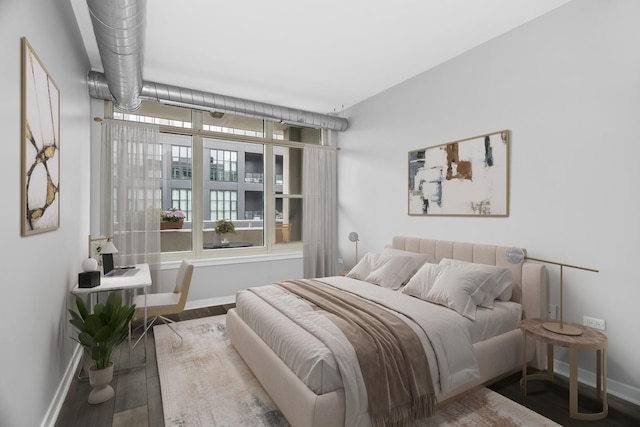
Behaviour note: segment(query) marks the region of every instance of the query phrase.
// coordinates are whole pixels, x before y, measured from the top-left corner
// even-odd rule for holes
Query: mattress
[[[236,298],[236,309],[238,314],[308,387],[317,394],[327,393],[343,387],[337,364],[331,352],[322,342],[289,319],[251,291],[239,291]],[[478,308],[475,322],[467,319],[465,323],[473,344],[518,328],[522,313],[521,305],[514,302],[502,302],[496,301],[494,310]],[[327,282],[357,280],[343,277],[327,278]],[[430,363],[431,370],[437,369],[434,363]],[[433,372],[432,378],[437,378],[437,372]]]

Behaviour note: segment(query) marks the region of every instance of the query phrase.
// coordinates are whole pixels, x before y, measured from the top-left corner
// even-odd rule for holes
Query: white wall
[[[86,83],[88,61],[82,47],[78,30],[68,1],[10,0],[0,2],[0,52],[2,59],[0,70],[0,91],[3,99],[0,103],[0,128],[2,132],[3,166],[0,170],[0,181],[3,185],[3,219],[0,223],[3,249],[0,258],[0,268],[3,274],[0,308],[0,339],[0,367],[2,374],[0,385],[0,426],[36,426],[46,421],[50,407],[58,395],[75,346],[70,338],[72,331],[67,319],[66,308],[71,301],[69,291],[76,278],[86,251],[86,238],[89,228],[89,100]],[[20,237],[20,180],[21,148],[20,124],[21,36],[26,37],[61,91],[60,186],[60,228],[55,231],[24,237]]]
[[[354,247],[346,238],[350,231],[360,232],[360,256],[369,251],[378,251],[396,235],[520,246],[527,248],[531,256],[600,269],[600,274],[565,269],[565,320],[580,322],[584,314],[606,320],[609,342],[608,363],[609,391],[640,403],[640,374],[636,360],[640,350],[635,317],[640,291],[636,269],[640,253],[634,240],[639,234],[638,215],[640,204],[637,192],[640,124],[640,25],[640,2],[633,0],[577,0],[357,105],[346,112],[351,128],[340,136],[339,169],[339,250],[347,266],[353,265]],[[407,152],[413,150],[504,129],[511,130],[510,216],[506,218],[411,217],[407,216]],[[582,379],[588,381],[595,370],[592,357],[581,357]],[[551,266],[551,303],[558,304],[558,269]],[[556,364],[565,369],[569,354],[556,351]]]

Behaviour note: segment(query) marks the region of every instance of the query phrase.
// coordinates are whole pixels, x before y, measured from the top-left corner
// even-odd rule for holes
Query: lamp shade
[[[101,251],[101,254],[113,254],[118,253],[118,249],[115,246],[112,241],[109,240],[104,246]]]
[[[508,249],[505,253],[505,257],[508,262],[512,264],[519,264],[523,262],[526,258],[526,255],[523,249],[513,247]]]

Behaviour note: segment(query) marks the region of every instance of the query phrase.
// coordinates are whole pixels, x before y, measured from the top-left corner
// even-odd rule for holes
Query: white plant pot
[[[114,397],[115,393],[114,389],[111,387],[110,383],[113,378],[113,362],[110,362],[109,366],[104,369],[96,370],[94,366],[89,368],[89,379],[90,385],[94,387],[90,393],[88,399],[88,403],[93,404],[97,404],[105,402]]]

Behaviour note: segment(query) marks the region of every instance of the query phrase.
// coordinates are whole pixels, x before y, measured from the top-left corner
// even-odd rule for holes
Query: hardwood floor
[[[146,342],[147,362],[143,368],[134,369],[115,375],[112,384],[116,392],[115,398],[102,404],[94,405],[87,404],[87,397],[91,389],[87,380],[74,378],[56,423],[56,427],[74,427],[79,426],[106,427],[164,427],[164,420],[153,336],[153,329],[151,329]],[[524,397],[519,386],[520,374],[518,373],[504,379],[489,388],[531,409],[564,426],[633,426],[640,425],[640,407],[609,395],[609,416],[603,420],[586,422],[570,419],[568,415],[568,381],[558,375],[553,383],[542,381],[531,381],[528,386],[528,396]],[[212,316],[226,313],[234,305],[226,305],[186,311],[178,316],[167,316],[176,321]],[[581,411],[597,412],[601,408],[594,398],[595,390],[581,384],[579,402]],[[131,366],[127,345],[123,344],[114,358],[116,366]],[[131,360],[132,366],[140,365],[144,360],[144,349],[140,344],[134,350]]]

